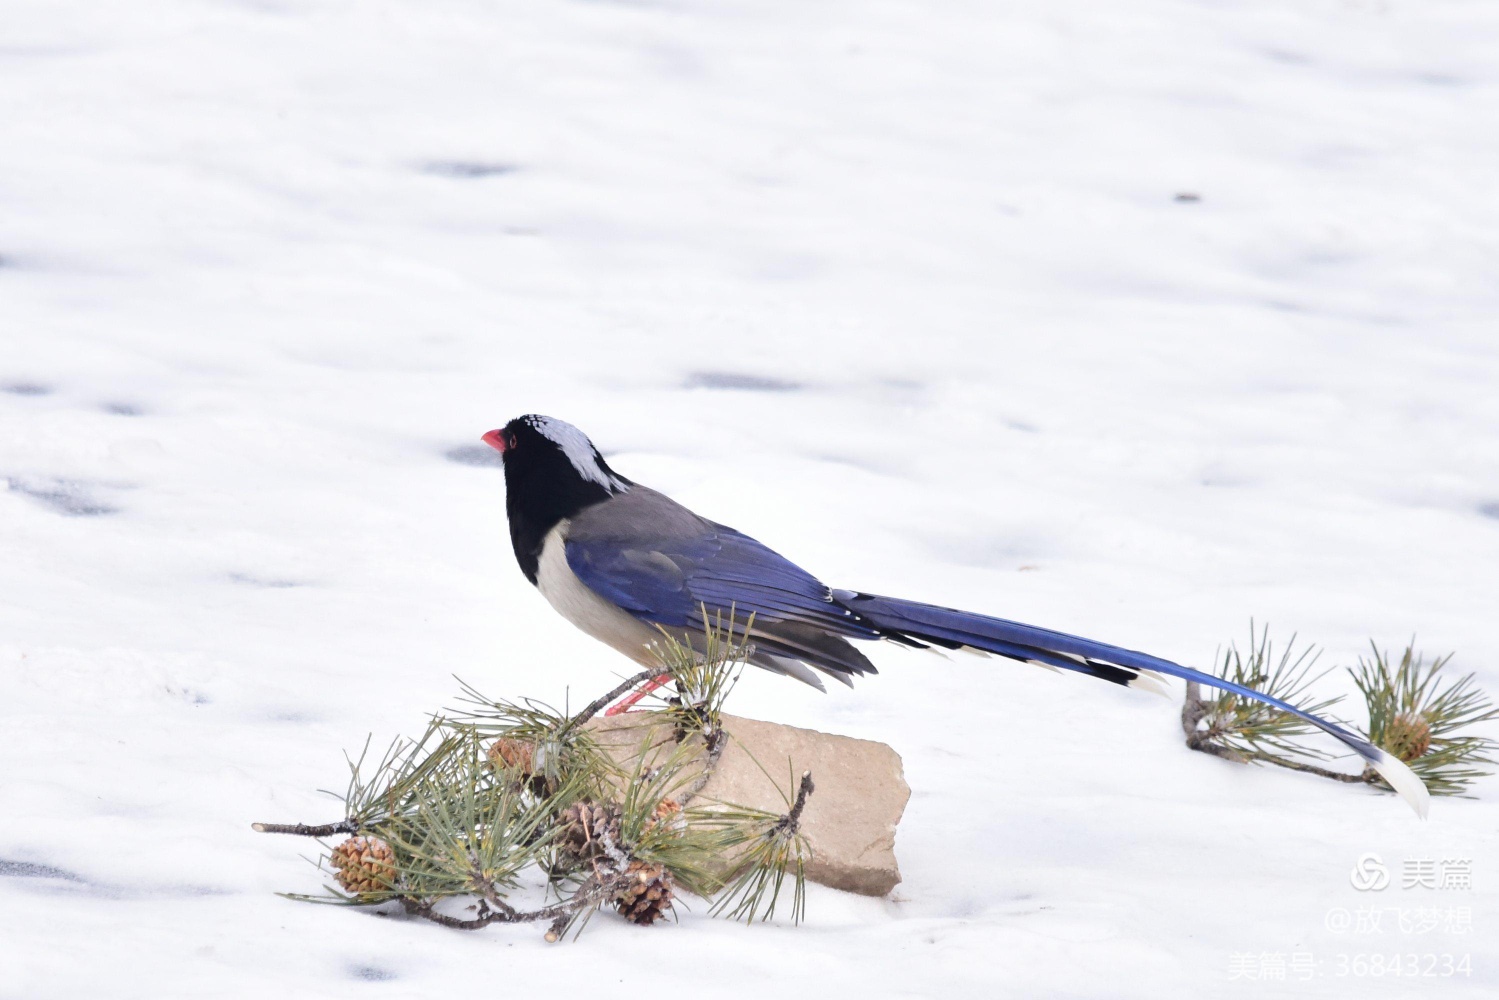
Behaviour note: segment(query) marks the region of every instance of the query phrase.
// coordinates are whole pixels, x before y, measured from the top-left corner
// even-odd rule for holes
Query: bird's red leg
[[[625,697],[604,712],[605,717],[611,717],[623,714],[652,692],[672,681],[671,674],[662,674],[649,680],[638,689]]]

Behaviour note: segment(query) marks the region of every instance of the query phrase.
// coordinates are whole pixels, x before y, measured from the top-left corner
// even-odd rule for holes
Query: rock
[[[815,883],[875,897],[888,893],[901,879],[894,851],[894,833],[910,795],[898,753],[885,744],[726,715],[721,716],[729,738],[715,773],[695,801],[715,800],[777,813],[787,812],[802,771],[811,771],[816,789],[807,801],[800,828],[812,853],[805,874]],[[645,744],[658,755],[671,746],[671,732],[644,713],[631,713],[612,718],[596,718],[587,725],[603,748],[621,762],[629,762]]]

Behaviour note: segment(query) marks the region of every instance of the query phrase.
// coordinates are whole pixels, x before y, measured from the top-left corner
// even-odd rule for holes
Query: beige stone
[[[785,812],[803,771],[811,771],[816,789],[807,801],[800,828],[811,850],[806,877],[823,885],[870,896],[886,895],[901,879],[894,851],[894,833],[910,795],[898,753],[885,744],[726,715],[723,724],[730,736],[716,771],[696,801],[715,800],[779,813]],[[643,745],[654,747],[648,765],[672,743],[665,727],[651,728],[651,717],[643,712],[611,718],[597,718],[588,725],[602,746],[618,759],[631,760]]]

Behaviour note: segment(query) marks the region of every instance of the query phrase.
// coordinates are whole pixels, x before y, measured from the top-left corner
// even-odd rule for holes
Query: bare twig
[[[715,772],[727,741],[727,732],[720,728],[703,734],[707,753],[704,762],[702,771],[686,790],[678,797],[679,804],[685,808],[706,786]]]
[[[569,720],[564,729],[574,729],[586,723],[616,700],[630,691],[640,684],[661,677],[670,675],[670,671],[663,667],[645,670],[629,678],[607,693],[596,699]]]
[[[477,917],[469,919],[454,917],[436,912],[431,900],[418,900],[402,896],[401,903],[408,913],[450,928],[470,930],[480,929],[494,922],[511,922],[500,912],[486,909]]]
[[[335,823],[319,825],[295,824],[253,823],[251,828],[257,832],[284,834],[312,837],[324,837],[339,834],[356,834],[359,828],[358,821],[352,817]]]
[[[1293,770],[1314,774],[1345,783],[1372,783],[1378,774],[1371,768],[1367,767],[1360,773],[1352,774],[1333,770],[1302,762],[1265,755],[1256,754],[1253,759],[1261,760],[1271,764]]]
[[[798,832],[800,819],[808,798],[815,788],[810,771],[805,771],[801,777],[798,792],[791,810],[780,819],[776,826],[776,831],[788,835],[793,835]]]
[[[570,923],[572,918],[571,914],[563,914],[555,918],[545,934],[545,940],[549,943],[556,943],[566,931]]]
[[[592,909],[615,895],[629,880],[621,874],[617,873],[608,877],[593,875],[567,900],[537,913],[540,920],[550,918],[552,922],[545,935],[545,940],[550,943],[558,941],[579,913]]]
[[[1187,746],[1194,750],[1240,763],[1247,762],[1244,754],[1212,741],[1216,733],[1210,729],[1201,731],[1198,727],[1202,719],[1207,713],[1209,703],[1201,697],[1201,689],[1198,682],[1189,679],[1186,684],[1186,695],[1181,714],[1181,720]]]
[[[1197,727],[1207,710],[1207,704],[1201,697],[1201,689],[1199,683],[1194,680],[1187,680],[1186,685],[1186,693],[1181,715],[1181,721],[1184,733],[1190,746],[1198,731]]]
[[[438,912],[433,901],[403,897],[400,902],[408,913],[449,928],[469,930],[477,930],[494,923],[509,924],[552,921],[545,938],[550,942],[557,941],[570,922],[580,913],[597,905],[619,891],[624,878],[617,873],[603,876],[593,875],[570,897],[556,904],[535,910],[521,912],[486,894],[480,905],[479,915],[473,918],[460,918]]]
[[[1187,735],[1187,748],[1237,763],[1246,763],[1245,755],[1220,744],[1214,744],[1213,739],[1217,734],[1210,729],[1197,729],[1208,709],[1208,704],[1202,697],[1202,689],[1196,681],[1187,681],[1187,700],[1181,704],[1181,731]]]
[[[476,868],[471,871],[471,877],[481,896],[481,907],[485,906],[492,907],[494,911],[508,915],[509,919],[513,920],[518,916],[518,912],[503,899],[498,889],[481,869]]]

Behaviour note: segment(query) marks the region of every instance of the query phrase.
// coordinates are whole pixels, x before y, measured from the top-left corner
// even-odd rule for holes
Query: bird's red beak
[[[489,431],[482,435],[482,440],[502,454],[506,451],[506,446],[501,429],[494,429]]]

